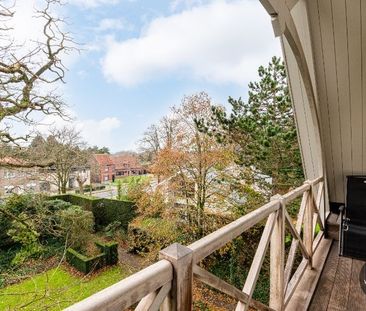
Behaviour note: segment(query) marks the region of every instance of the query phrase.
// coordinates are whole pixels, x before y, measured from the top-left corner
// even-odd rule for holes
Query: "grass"
[[[123,270],[120,266],[114,266],[95,275],[88,278],[84,277],[74,276],[63,268],[55,268],[19,283],[0,290],[0,310],[61,310],[115,283],[128,276],[128,272]]]
[[[113,183],[111,184],[116,185],[117,185],[119,180],[120,180],[122,184],[127,183],[127,184],[137,182],[143,182],[149,180],[151,177],[151,175],[138,175],[134,176],[129,176],[118,178],[117,177]]]

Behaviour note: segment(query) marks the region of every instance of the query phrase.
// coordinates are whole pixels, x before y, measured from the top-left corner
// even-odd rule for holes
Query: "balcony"
[[[86,299],[68,308],[67,311],[101,310],[123,310],[136,305],[135,310],[192,310],[192,284],[193,278],[230,296],[238,301],[236,311],[252,308],[258,310],[306,310],[309,306],[320,277],[320,291],[331,286],[326,282],[327,278],[328,265],[332,265],[332,260],[337,260],[336,246],[331,239],[326,239],[321,214],[324,209],[324,181],[322,176],[313,180],[306,182],[301,186],[283,195],[275,195],[270,202],[188,246],[184,246],[176,243],[162,250],[158,262]],[[245,283],[242,290],[236,288],[203,269],[198,264],[202,260],[260,222],[266,221],[264,229]],[[268,248],[270,256],[270,301],[268,306],[251,298]],[[286,206],[298,197],[302,198],[297,220],[295,221],[289,216]],[[286,255],[285,248],[285,228],[289,231],[293,237],[291,247]],[[301,251],[302,259],[296,270],[293,270],[297,248]],[[317,306],[315,294],[311,307],[316,310]],[[327,255],[331,249],[330,255],[327,262]],[[327,266],[322,273],[325,262]],[[343,263],[343,258],[338,260]],[[338,280],[336,276],[333,281]]]

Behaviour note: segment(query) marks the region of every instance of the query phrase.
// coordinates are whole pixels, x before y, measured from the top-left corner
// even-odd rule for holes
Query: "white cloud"
[[[77,5],[86,8],[94,8],[98,7],[102,5],[114,5],[120,2],[120,0],[69,0],[68,3],[72,5]]]
[[[121,122],[118,118],[114,117],[107,117],[100,119],[85,119],[87,120],[77,119],[74,112],[70,110],[68,113],[69,116],[74,118],[73,122],[63,120],[60,117],[51,115],[44,118],[41,123],[37,125],[35,130],[39,132],[43,135],[48,135],[50,128],[72,127],[79,131],[81,136],[86,143],[91,146],[95,145],[100,146],[106,146],[114,150],[118,150],[120,146],[120,141],[115,141],[114,137],[116,137],[115,131],[119,130],[121,126]]]
[[[114,141],[113,135],[115,131],[121,127],[121,123],[119,119],[115,117],[107,117],[100,120],[95,120],[91,119],[78,121],[75,127],[81,131],[82,136],[89,145],[106,146],[110,147],[113,150],[117,148],[118,150],[118,142]]]
[[[259,2],[246,0],[233,2],[221,1],[216,1],[208,5],[199,6],[170,16],[157,18],[150,23],[139,37],[123,41],[118,41],[112,38],[107,39],[107,52],[102,61],[102,70],[109,81],[113,81],[125,86],[135,85],[159,76],[182,75],[205,80],[210,82],[223,83],[229,82],[244,85],[256,76],[258,66],[269,61],[271,56],[280,54],[280,46],[274,37],[269,17]]]
[[[170,6],[171,10],[174,11],[179,10],[177,9],[181,7],[186,8],[191,8],[194,6],[201,5],[203,1],[201,0],[172,0]]]
[[[99,23],[96,30],[101,32],[109,30],[120,30],[125,29],[130,30],[132,29],[132,25],[121,19],[107,18],[103,19],[102,19]]]

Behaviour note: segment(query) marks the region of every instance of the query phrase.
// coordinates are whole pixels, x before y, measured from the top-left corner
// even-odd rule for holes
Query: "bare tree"
[[[10,132],[12,123],[17,121],[27,125],[33,125],[37,123],[36,118],[37,113],[41,115],[55,115],[66,117],[63,101],[49,85],[55,85],[59,82],[64,82],[65,68],[60,57],[73,50],[75,46],[69,34],[63,30],[64,20],[51,13],[55,6],[61,5],[60,0],[43,0],[44,7],[35,11],[35,17],[43,22],[41,39],[31,42],[29,49],[16,42],[12,32],[11,23],[16,13],[14,5],[7,7],[0,3],[0,143],[17,143],[28,139],[29,135],[18,136]]]
[[[146,159],[145,160],[150,163],[153,159],[161,149],[161,143],[162,145],[159,127],[159,126],[154,124],[150,126],[149,126],[145,132],[144,131],[143,137],[140,141],[140,149],[142,153],[146,155]]]
[[[157,156],[152,166],[152,172],[169,180],[169,187],[174,193],[177,199],[184,199],[187,206],[194,206],[193,218],[198,230],[199,235],[204,234],[203,221],[204,213],[207,206],[216,206],[218,202],[225,200],[230,194],[230,187],[221,183],[223,176],[229,173],[228,169],[233,163],[232,151],[230,147],[224,147],[217,142],[215,138],[199,131],[196,120],[199,120],[204,117],[209,117],[211,113],[211,100],[206,93],[202,92],[183,98],[181,106],[173,108],[172,118],[174,118],[174,142],[169,148],[167,147],[158,152]]]
[[[59,193],[66,193],[71,174],[74,173],[76,180],[81,188],[82,188],[87,179],[88,164],[90,159],[90,154],[86,149],[86,145],[82,140],[79,132],[72,128],[64,127],[60,129],[52,129],[44,143],[37,147],[32,151],[35,153],[41,154],[45,157],[49,158],[52,163],[51,166],[43,170],[44,179],[56,185]]]

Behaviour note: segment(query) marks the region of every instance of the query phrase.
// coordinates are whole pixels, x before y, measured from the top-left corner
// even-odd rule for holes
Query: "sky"
[[[228,96],[247,98],[247,82],[256,80],[258,66],[267,64],[273,55],[281,56],[280,44],[273,34],[270,18],[258,0],[243,0],[239,1],[219,0],[206,1],[202,0],[71,0],[56,13],[67,18],[67,27],[80,47],[80,52],[66,56],[64,61],[67,66],[66,83],[60,89],[69,112],[73,117],[73,126],[78,129],[86,142],[90,145],[106,146],[113,152],[138,149],[138,143],[147,127],[169,113],[169,108],[180,103],[182,96],[204,91],[209,94],[214,104],[226,105]],[[33,27],[29,27],[30,21],[27,17],[39,0],[18,0],[19,5],[16,15],[19,34],[35,36],[37,31],[36,23],[32,22]],[[63,126],[65,121],[46,116],[38,130],[45,132],[52,126]]]

